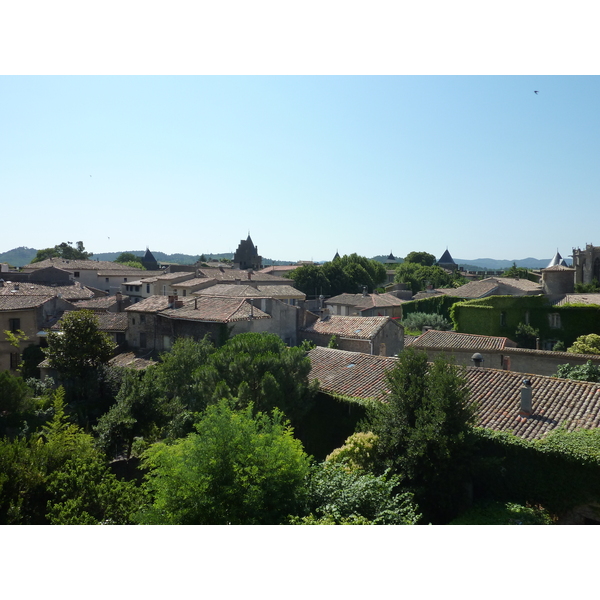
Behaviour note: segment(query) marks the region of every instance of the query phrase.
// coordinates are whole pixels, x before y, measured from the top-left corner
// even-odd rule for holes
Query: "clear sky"
[[[91,252],[146,249],[193,254],[233,251],[249,231],[262,256],[284,260],[330,260],[336,251],[372,256],[391,252],[402,257],[412,250],[424,250],[439,257],[447,247],[455,258],[550,258],[558,248],[565,257],[573,247],[600,242],[598,226],[600,178],[600,78],[593,76],[281,76],[17,77],[0,77],[0,192],[4,222],[19,225],[2,229],[0,252],[21,245],[38,248],[81,239]]]

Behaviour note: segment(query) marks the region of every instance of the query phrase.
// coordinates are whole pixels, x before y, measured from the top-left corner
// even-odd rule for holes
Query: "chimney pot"
[[[532,385],[531,380],[527,379],[523,379],[523,385],[520,390],[521,396],[520,406],[520,410],[519,414],[522,416],[531,416],[532,412]]]

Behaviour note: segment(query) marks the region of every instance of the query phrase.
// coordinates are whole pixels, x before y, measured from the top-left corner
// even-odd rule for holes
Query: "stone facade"
[[[587,244],[585,250],[577,249],[573,248],[573,265],[575,268],[575,283],[581,283],[586,284],[590,283],[595,279],[600,283],[600,247]]]
[[[262,261],[262,257],[258,255],[258,248],[253,243],[249,234],[247,240],[241,240],[239,245],[234,255],[233,261],[235,268],[244,270],[249,269],[256,271],[263,269]]]

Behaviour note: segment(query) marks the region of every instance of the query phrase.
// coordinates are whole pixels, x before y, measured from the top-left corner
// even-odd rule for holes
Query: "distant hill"
[[[552,259],[551,258],[543,259],[538,259],[530,257],[524,259],[504,260],[500,260],[488,258],[472,259],[467,260],[463,259],[455,259],[456,263],[462,266],[474,266],[484,270],[502,270],[509,269],[514,263],[518,267],[522,267],[532,269],[539,269],[546,268]],[[565,259],[568,264],[571,264],[571,260]]]
[[[0,254],[0,263],[7,263],[14,267],[20,267],[30,263],[37,253],[36,249],[25,247],[19,247]]]

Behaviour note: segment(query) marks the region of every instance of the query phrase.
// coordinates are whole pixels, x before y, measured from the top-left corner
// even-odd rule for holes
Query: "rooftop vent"
[[[474,364],[475,367],[483,367],[484,360],[483,356],[479,353],[474,353],[471,359]]]

